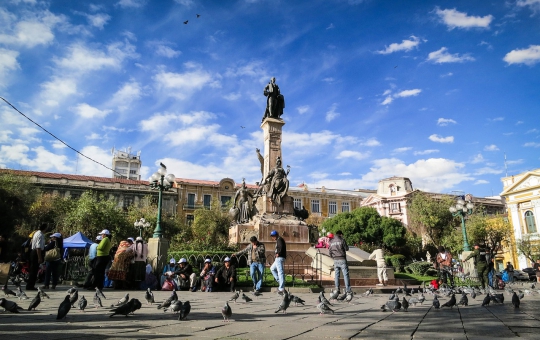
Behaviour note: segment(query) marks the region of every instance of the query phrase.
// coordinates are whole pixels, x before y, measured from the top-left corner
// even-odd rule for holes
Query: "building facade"
[[[140,151],[136,154],[131,154],[131,148],[128,148],[126,151],[116,150],[113,148],[111,151],[113,155],[112,164],[112,169],[114,169],[112,176],[114,178],[118,178],[134,180],[141,181],[141,174],[140,174],[142,163],[140,157],[141,152]]]

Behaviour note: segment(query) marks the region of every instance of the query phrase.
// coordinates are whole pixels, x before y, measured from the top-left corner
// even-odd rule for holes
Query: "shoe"
[[[207,288],[206,292],[212,292],[212,288]]]
[[[383,283],[380,283],[376,284],[376,286],[384,286],[384,284]]]
[[[40,288],[42,289],[49,289],[49,286],[47,285],[45,285]]]
[[[192,292],[196,292],[197,288],[196,290],[196,287],[190,287],[190,291]]]
[[[284,292],[282,291],[278,291],[277,294],[281,296],[285,295],[284,294]]]
[[[260,293],[260,289],[256,289],[255,288],[254,293]]]

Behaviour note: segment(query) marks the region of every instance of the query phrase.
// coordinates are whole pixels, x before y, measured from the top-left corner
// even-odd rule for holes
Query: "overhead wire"
[[[44,131],[63,144],[70,149],[74,151],[78,154],[102,166],[107,169],[112,171],[117,174],[123,177],[126,177],[113,169],[108,167],[100,162],[93,159],[87,156],[71,146],[49,131],[38,123],[33,120],[18,109],[6,99],[0,96],[0,100],[1,99],[21,115],[34,124]]]

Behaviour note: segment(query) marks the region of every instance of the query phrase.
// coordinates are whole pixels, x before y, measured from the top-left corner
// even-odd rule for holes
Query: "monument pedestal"
[[[472,258],[467,261],[463,261],[462,264],[463,268],[463,272],[464,274],[469,273],[470,275],[468,276],[473,277],[478,277],[478,276],[475,265],[474,264],[474,258]],[[472,252],[473,251],[463,251],[461,255],[461,260],[462,260],[469,256]]]
[[[161,273],[166,263],[168,263],[167,255],[169,247],[169,241],[164,238],[150,238],[148,242],[148,257],[151,261],[152,268],[154,273]]]

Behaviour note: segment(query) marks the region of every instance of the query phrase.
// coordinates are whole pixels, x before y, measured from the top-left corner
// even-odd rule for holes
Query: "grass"
[[[415,280],[419,282],[425,281],[429,283],[431,281],[439,278],[436,276],[428,276],[420,275],[405,273],[395,273],[394,275],[396,279],[400,279]]]

